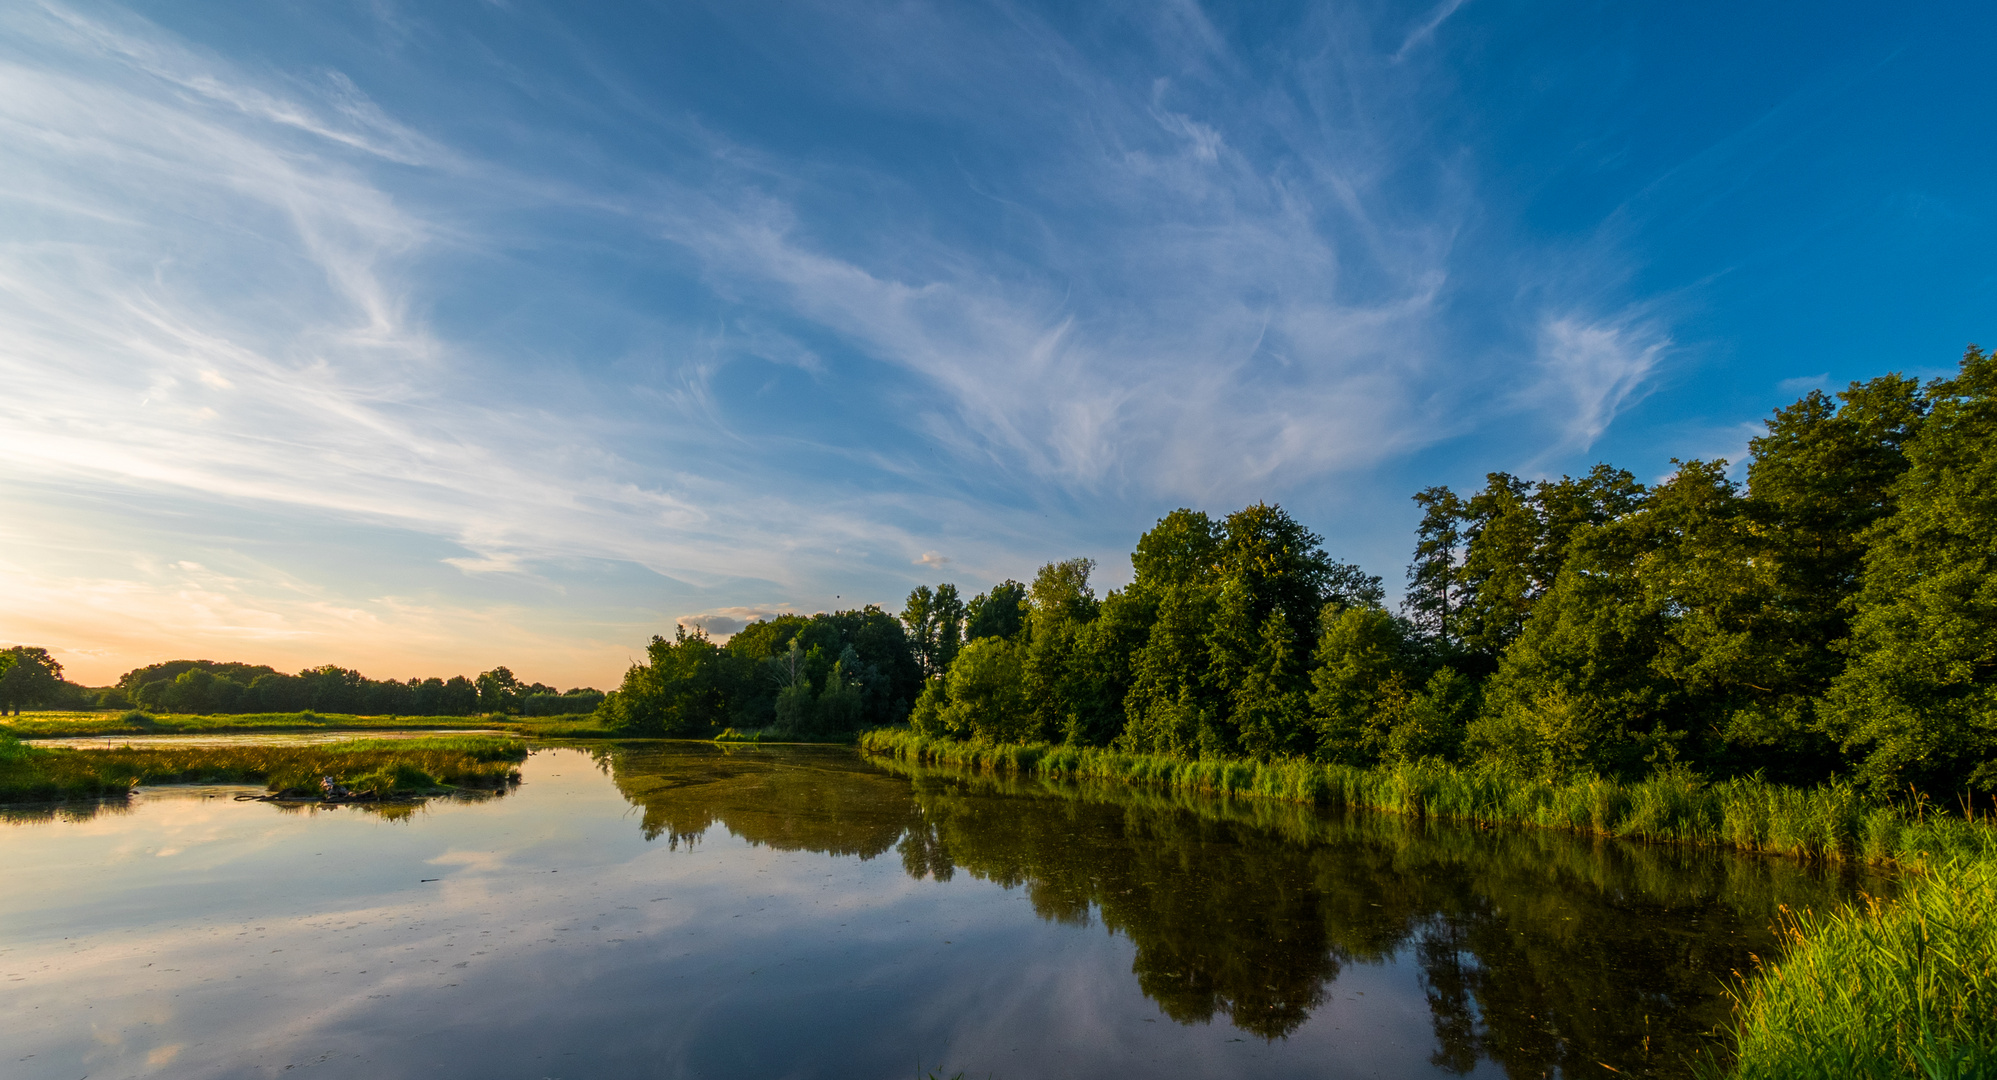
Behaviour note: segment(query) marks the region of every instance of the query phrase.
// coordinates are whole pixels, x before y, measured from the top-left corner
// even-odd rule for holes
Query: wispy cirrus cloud
[[[1618,413],[1641,399],[1672,343],[1666,333],[1634,316],[1608,320],[1592,320],[1570,315],[1549,316],[1542,322],[1536,364],[1540,378],[1528,395],[1551,416],[1565,437],[1558,448],[1586,450],[1605,432]]]
[[[188,505],[259,507],[449,541],[422,556],[457,590],[531,578],[559,597],[571,563],[592,559],[642,566],[662,581],[652,606],[720,634],[763,611],[900,596],[913,576],[943,572],[993,579],[1096,540],[1176,504],[1233,504],[1324,487],[1508,413],[1546,417],[1551,442],[1587,446],[1643,391],[1668,352],[1661,329],[1561,315],[1540,328],[1538,368],[1509,374],[1465,359],[1449,323],[1459,235],[1480,210],[1469,172],[1425,142],[1423,59],[1380,55],[1352,13],[1315,15],[1272,64],[1255,64],[1189,4],[1102,49],[1031,11],[936,7],[860,17],[810,5],[756,41],[809,75],[812,98],[926,137],[867,151],[806,146],[644,96],[607,41],[573,41],[586,86],[534,86],[538,114],[501,92],[519,81],[495,53],[490,127],[420,110],[421,82],[375,82],[331,62],[296,74],[229,60],[117,9],[41,4],[0,13],[0,375],[0,451],[42,483],[95,492],[183,492]],[[332,641],[339,621],[287,586],[221,589],[240,614],[200,619],[246,642]],[[66,581],[111,596],[123,580],[149,608],[225,609],[159,574],[14,567],[25,594],[54,597]],[[500,607],[433,598],[377,604],[383,592],[351,596],[355,635],[421,642],[419,606],[474,620]],[[887,57],[880,65],[810,68],[842,54]],[[481,13],[509,28],[535,11]]]

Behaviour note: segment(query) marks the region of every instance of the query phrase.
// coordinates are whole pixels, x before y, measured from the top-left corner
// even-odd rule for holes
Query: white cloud
[[[1537,360],[1540,381],[1531,391],[1532,398],[1553,417],[1564,435],[1563,448],[1585,450],[1608,428],[1620,411],[1644,397],[1650,378],[1673,343],[1663,332],[1633,316],[1610,320],[1590,320],[1573,315],[1549,316],[1542,322]]]
[[[795,612],[790,604],[767,606],[735,606],[720,608],[708,612],[679,616],[675,623],[682,627],[701,630],[719,641],[724,641],[753,622],[764,621]]]

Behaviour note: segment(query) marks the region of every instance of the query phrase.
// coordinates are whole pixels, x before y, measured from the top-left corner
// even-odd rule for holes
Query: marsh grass
[[[324,714],[311,711],[214,715],[198,714],[157,714],[134,710],[123,712],[29,712],[10,717],[0,730],[22,739],[137,734],[201,734],[225,732],[267,732],[388,729],[501,729],[528,732],[541,727],[577,721],[581,717],[518,718],[502,714],[430,717]]]
[[[1869,804],[1849,783],[1837,782],[1809,790],[1785,787],[1750,778],[1712,782],[1686,772],[1664,772],[1634,784],[1598,779],[1552,785],[1430,763],[1366,769],[1299,761],[1191,760],[1052,744],[997,745],[930,738],[906,730],[882,729],[864,733],[859,744],[868,753],[920,763],[937,763],[996,773],[1114,781],[1180,791],[1457,819],[1486,824],[1518,824],[1644,841],[1701,844],[1817,860],[1876,864],[1961,857],[1997,857],[1997,828],[1941,813]]]
[[[1997,862],[1986,858],[1932,864],[1913,874],[1893,903],[1869,898],[1862,905],[1824,913],[1787,913],[1780,928],[1788,942],[1785,954],[1737,991],[1736,1055],[1730,1075],[1746,1080],[1843,1080],[1847,1078],[1923,1077],[1929,1080],[1959,1080],[1997,1076]]]
[[[486,736],[456,736],[387,740],[360,739],[317,745],[127,747],[85,750],[26,746],[10,736],[0,736],[0,801],[13,802],[91,798],[125,793],[142,784],[187,783],[265,783],[271,792],[318,795],[321,776],[330,776],[352,790],[375,796],[436,793],[461,788],[496,789],[516,780],[527,749],[517,738]]]
[[[218,715],[194,714],[154,714],[139,710],[120,712],[31,712],[8,718],[0,731],[25,739],[106,736],[129,734],[212,734],[221,733],[398,730],[500,730],[535,738],[613,738],[616,733],[603,727],[591,713],[538,717],[521,717],[495,713],[466,716],[416,717],[316,713],[312,711]]]

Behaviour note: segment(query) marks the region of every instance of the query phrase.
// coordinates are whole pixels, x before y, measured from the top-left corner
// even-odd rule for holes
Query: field
[[[587,714],[543,717],[522,717],[500,714],[461,716],[368,716],[311,712],[207,715],[185,714],[154,714],[144,712],[30,711],[0,719],[0,732],[24,739],[121,735],[202,734],[235,732],[366,731],[372,729],[499,730],[525,736],[549,738],[587,738],[611,736]]]

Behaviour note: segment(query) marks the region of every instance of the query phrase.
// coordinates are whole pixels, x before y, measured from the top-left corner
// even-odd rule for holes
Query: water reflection
[[[1277,804],[1178,799],[1127,789],[1002,782],[871,764],[848,750],[633,743],[536,752],[517,791],[478,803],[436,799],[402,818],[232,801],[236,788],[152,788],[126,803],[14,813],[0,833],[0,1074],[38,1080],[94,1075],[311,1076],[382,1080],[436,1076],[781,1076],[892,1080],[932,1067],[982,1077],[1376,1077],[1603,1075],[1679,1076],[1725,1008],[1724,981],[1765,945],[1776,904],[1819,905],[1853,887],[1786,862],[1582,841],[1557,834],[1466,830],[1379,816],[1331,817]]]
[[[1165,1014],[1184,1025],[1223,1019],[1265,1040],[1289,1037],[1338,992],[1340,974],[1353,965],[1418,964],[1435,1040],[1433,1066],[1460,1074],[1488,1060],[1515,1077],[1602,1072],[1602,1066],[1655,1075],[1675,1074],[1710,1047],[1727,1013],[1726,983],[1775,945],[1768,928],[1779,905],[1817,907],[1851,894],[1860,882],[1786,861],[1585,839],[1546,831],[1490,830],[1381,815],[1331,815],[1288,805],[1169,796],[1121,787],[1006,780],[825,755],[802,777],[771,750],[604,747],[595,756],[622,794],[641,810],[644,835],[690,844],[715,825],[757,845],[871,857],[895,850],[910,877],[948,881],[958,872],[1024,891],[1041,919],[1077,926],[1098,922],[1134,943],[1136,984]]]

